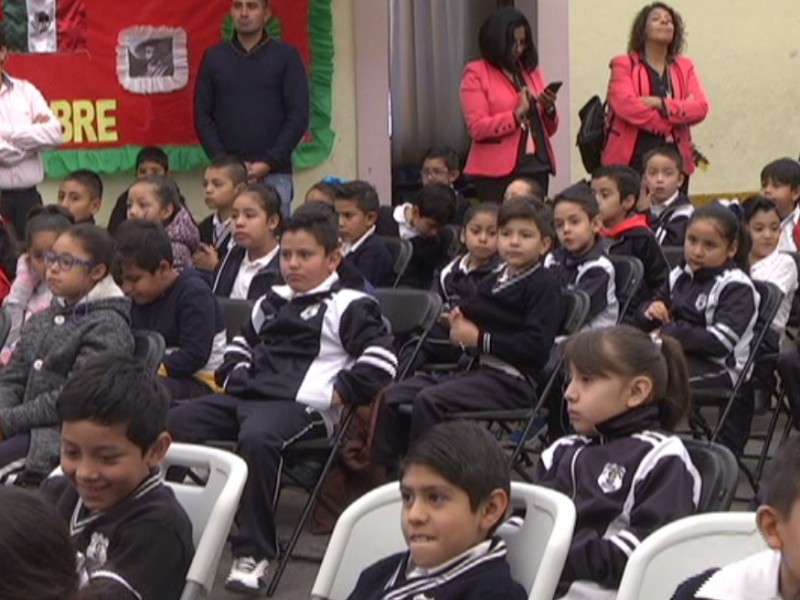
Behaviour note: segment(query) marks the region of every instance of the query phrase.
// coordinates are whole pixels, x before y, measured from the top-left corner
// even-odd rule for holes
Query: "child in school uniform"
[[[507,551],[504,541],[494,535],[509,507],[510,485],[508,461],[496,440],[483,428],[473,423],[454,422],[440,424],[429,431],[411,450],[403,462],[400,471],[400,488],[403,500],[400,520],[408,550],[379,560],[362,572],[347,600],[412,600],[423,597],[444,600],[461,600],[495,598],[523,600],[528,594],[512,577],[505,558]]]
[[[229,590],[255,594],[264,590],[268,565],[278,554],[274,499],[280,483],[284,448],[296,440],[329,437],[340,417],[343,404],[367,404],[395,377],[397,364],[377,300],[363,293],[343,286],[336,271],[340,260],[337,217],[332,208],[317,202],[300,206],[287,222],[281,237],[280,266],[286,285],[275,285],[257,303],[251,318],[227,348],[223,365],[216,372],[217,384],[224,388],[225,393],[197,398],[172,409],[168,428],[177,440],[198,443],[211,439],[237,440],[237,451],[247,462],[250,469],[237,516],[238,532],[232,536],[233,565],[225,584]]]
[[[313,185],[308,189],[304,198],[304,202],[322,202],[333,206],[335,202],[337,189],[339,185],[347,183],[335,177],[326,177]]]
[[[274,187],[261,184],[247,184],[238,193],[234,201],[232,210],[233,238],[234,245],[230,249],[217,267],[213,285],[213,294],[223,297],[254,300],[265,294],[274,285],[282,282],[279,265],[279,233],[283,219],[281,211],[281,199]]]
[[[659,245],[647,222],[646,216],[635,212],[640,190],[641,177],[635,170],[627,166],[617,165],[601,166],[593,173],[591,186],[598,204],[602,227],[600,232],[605,241],[606,251],[611,255],[633,256],[639,259],[644,267],[644,278],[630,304],[630,315],[625,315],[626,321],[632,321],[640,305],[650,299],[665,283],[669,274],[669,266]]]
[[[180,202],[178,189],[173,180],[166,176],[144,176],[129,188],[127,218],[141,218],[162,224],[172,243],[174,260],[176,268],[181,269],[192,266],[192,257],[199,245],[199,231],[190,213]]]
[[[469,207],[469,203],[462,193],[455,189],[454,185],[461,175],[460,160],[457,152],[450,146],[433,146],[425,152],[420,173],[423,186],[434,184],[442,184],[450,186],[453,190],[455,195],[455,209],[450,221],[450,225],[462,226],[466,212]]]
[[[59,235],[50,250],[44,254],[47,282],[54,298],[49,308],[31,317],[22,328],[19,342],[9,363],[0,372],[0,479],[23,470],[20,476],[27,483],[44,477],[57,465],[59,451],[58,418],[55,409],[55,402],[69,375],[92,356],[113,350],[133,355],[134,344],[130,324],[130,302],[115,283],[110,273],[115,256],[113,240],[105,230],[93,225],[75,225]]]
[[[73,225],[73,216],[65,208],[52,205],[32,208],[26,227],[25,252],[17,259],[16,276],[11,286],[9,293],[3,301],[3,307],[11,322],[11,327],[0,357],[1,364],[7,364],[19,339],[22,325],[33,315],[49,308],[52,298],[45,276],[46,272],[44,253],[50,250],[57,237]]]
[[[747,271],[749,241],[746,229],[733,212],[716,202],[695,210],[688,224],[684,249],[685,264],[672,270],[668,281],[644,310],[644,316],[649,322],[649,328],[660,327],[662,332],[675,338],[681,343],[687,358],[692,388],[732,388],[744,365],[750,352],[759,303],[759,296]],[[736,452],[741,452],[748,437],[753,411],[752,400],[739,393],[720,433],[720,440]]]
[[[95,216],[101,208],[103,192],[103,182],[96,172],[86,169],[80,169],[70,173],[65,177],[60,185],[57,198],[58,205],[62,206],[72,214],[75,224],[87,223],[95,225]]]
[[[217,390],[214,381],[214,372],[222,363],[226,342],[226,331],[224,316],[215,296],[202,277],[191,268],[180,272],[173,267],[172,247],[168,236],[159,224],[139,219],[128,219],[120,225],[115,235],[122,278],[122,290],[132,299],[131,318],[133,328],[161,333],[166,343],[166,351],[161,364],[160,379],[173,401],[185,400],[212,393]]]
[[[680,585],[672,596],[672,600],[794,600],[800,596],[800,489],[800,438],[792,437],[782,446],[771,460],[759,495],[763,500],[755,515],[756,524],[768,548],[741,560],[724,566],[710,569],[688,579]]]
[[[629,557],[648,535],[672,521],[691,514],[696,510],[701,490],[701,478],[680,439],[671,433],[689,409],[689,387],[686,364],[679,343],[669,337],[654,338],[628,325],[583,332],[566,341],[565,355],[571,376],[565,394],[571,423],[576,433],[559,439],[545,450],[536,468],[534,480],[537,484],[569,495],[575,504],[577,515],[575,530],[556,594],[558,598],[606,599],[614,597]]]
[[[394,278],[394,262],[391,252],[383,239],[374,234],[380,204],[376,190],[372,185],[364,181],[355,180],[336,187],[335,208],[339,216],[339,227],[344,262],[352,265],[373,287],[390,286]]]
[[[663,146],[647,153],[643,159],[644,173],[643,179],[649,195],[650,209],[650,223],[659,244],[663,246],[683,246],[688,221],[694,209],[689,199],[681,190],[685,178],[683,158],[675,146]]]
[[[134,600],[178,600],[194,553],[191,522],[170,488],[163,483],[159,467],[171,442],[166,427],[169,399],[142,362],[124,354],[109,352],[91,358],[70,377],[56,403],[57,416],[61,424],[61,467],[64,474],[45,480],[41,493],[51,500],[69,527],[75,549],[79,554],[80,575],[89,582],[106,584],[110,597]]]
[[[797,251],[800,246],[800,208],[797,203],[800,199],[800,162],[788,157],[775,160],[767,164],[762,170],[760,176],[762,194],[776,203],[781,220],[781,230],[779,246],[780,251]]]
[[[233,244],[233,226],[232,219],[233,203],[236,197],[246,184],[248,179],[247,168],[237,157],[223,155],[212,160],[205,170],[203,181],[206,205],[215,212],[202,220],[198,226],[200,243],[192,258],[195,269],[212,274]]]
[[[562,287],[574,287],[586,292],[590,299],[590,306],[584,329],[590,329],[613,326],[617,323],[619,308],[615,284],[615,273],[613,265],[604,253],[604,245],[599,235],[600,221],[598,203],[588,184],[579,183],[568,187],[554,198],[553,211],[556,231],[560,246],[547,256],[545,266],[553,271]]]
[[[552,218],[548,208],[524,198],[517,198],[502,204],[498,217],[498,251],[506,264],[481,281],[475,294],[458,302],[446,315],[449,324],[451,341],[477,357],[477,368],[445,376],[421,374],[386,388],[375,427],[373,457],[379,464],[394,465],[408,446],[453,412],[524,408],[532,406],[536,396],[533,382],[547,361],[561,320],[562,308],[560,287],[552,272],[542,266],[542,259],[553,244]],[[400,411],[400,406],[409,404],[413,406],[410,422]]]

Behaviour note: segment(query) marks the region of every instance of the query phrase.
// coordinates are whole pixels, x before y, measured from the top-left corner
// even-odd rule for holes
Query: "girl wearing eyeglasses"
[[[37,485],[59,462],[60,441],[55,401],[71,372],[92,356],[113,350],[133,354],[134,344],[130,324],[130,301],[114,281],[110,272],[115,253],[113,240],[105,230],[91,224],[73,225],[57,237],[50,250],[43,253],[46,282],[54,298],[47,309],[31,317],[21,330],[20,339],[8,365],[0,371],[0,484],[13,477],[22,485]]]

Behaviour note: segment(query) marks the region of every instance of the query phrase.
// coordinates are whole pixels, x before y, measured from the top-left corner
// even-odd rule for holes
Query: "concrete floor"
[[[302,557],[292,561],[287,568],[280,585],[274,597],[281,600],[308,600],[316,574],[328,540],[328,536],[313,536],[307,530],[300,538],[296,553]],[[279,536],[283,539],[288,539],[305,501],[305,496],[297,490],[287,489],[282,494],[278,515]],[[231,565],[230,552],[226,550],[219,565],[215,587],[210,597],[211,600],[241,600],[247,596],[227,592],[222,585]],[[731,510],[748,510],[753,493],[744,475],[740,475],[740,482],[737,495]],[[768,415],[754,418],[753,433],[765,433],[769,419]],[[760,442],[751,441],[746,450],[750,453],[758,453],[762,447]],[[775,437],[779,438],[785,421],[781,420]],[[755,460],[745,460],[747,465],[755,469]],[[270,577],[274,571],[271,564]],[[773,447],[777,447],[777,438]]]

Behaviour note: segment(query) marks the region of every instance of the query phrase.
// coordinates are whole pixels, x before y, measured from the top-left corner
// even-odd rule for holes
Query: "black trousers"
[[[18,240],[24,240],[28,213],[33,206],[42,206],[42,198],[35,186],[30,188],[22,189],[2,190],[2,198],[0,201],[0,215],[13,226]]]
[[[214,390],[203,382],[193,377],[178,378],[166,376],[159,376],[158,380],[168,392],[173,402],[192,399],[213,394]]]
[[[792,417],[795,428],[800,428],[800,354],[795,346],[788,350],[781,352],[778,357],[777,362],[777,369],[781,379],[782,385],[790,404],[792,412]]]
[[[280,486],[284,450],[292,443],[302,440],[327,437],[327,432],[321,415],[296,402],[243,400],[226,394],[213,394],[184,403],[170,410],[168,429],[177,441],[199,443],[214,440],[237,441],[236,452],[246,461],[249,471],[236,519],[239,533],[231,536],[232,553],[235,558],[251,556],[258,560],[265,558],[272,559],[278,556],[278,545],[274,513]]]
[[[448,415],[456,412],[529,408],[535,403],[535,389],[525,380],[494,369],[480,367],[471,371],[447,375],[422,374],[395,384],[386,389],[380,402],[373,441],[373,460],[381,465],[394,466],[407,449],[427,431],[438,423],[445,421]],[[410,418],[399,411],[400,405],[413,405]]]

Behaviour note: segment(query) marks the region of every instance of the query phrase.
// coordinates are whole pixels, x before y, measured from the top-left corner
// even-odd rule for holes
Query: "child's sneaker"
[[[258,561],[252,557],[241,557],[234,558],[230,573],[225,581],[225,588],[230,591],[255,595],[261,594],[266,589],[267,584],[265,575],[269,564],[268,560],[264,559]]]

